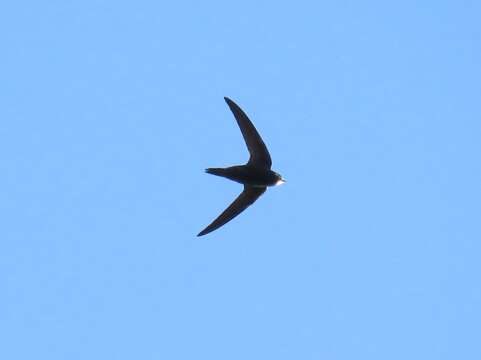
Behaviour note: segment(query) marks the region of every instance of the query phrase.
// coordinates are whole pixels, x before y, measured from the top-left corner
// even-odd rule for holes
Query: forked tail
[[[226,177],[226,169],[222,168],[208,168],[204,171],[207,173],[219,176]]]

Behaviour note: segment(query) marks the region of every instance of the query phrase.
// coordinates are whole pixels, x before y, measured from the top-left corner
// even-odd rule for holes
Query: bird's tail
[[[225,177],[226,175],[226,169],[222,168],[208,168],[204,171],[207,173],[219,176]]]

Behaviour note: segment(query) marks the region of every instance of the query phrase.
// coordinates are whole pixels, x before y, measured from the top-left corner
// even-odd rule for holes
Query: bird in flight
[[[207,173],[227,178],[244,185],[244,189],[240,195],[231,203],[227,209],[223,212],[209,225],[196,236],[203,236],[219,228],[231,220],[255,202],[266,190],[268,186],[280,185],[286,181],[279,174],[271,170],[272,161],[266,146],[252,123],[240,107],[229,98],[223,97],[233,114],[241,131],[250,154],[249,161],[244,165],[233,166],[225,168],[210,168],[206,169]]]

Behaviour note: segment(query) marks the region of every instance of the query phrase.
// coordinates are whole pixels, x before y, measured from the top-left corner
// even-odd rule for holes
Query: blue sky
[[[0,330],[2,359],[450,359],[480,359],[481,307],[480,262],[481,244],[481,125],[481,5],[474,1],[416,1],[232,2],[18,1],[1,5],[0,130],[0,214],[3,221],[0,230]],[[274,169],[287,179],[286,185],[268,190],[255,205],[218,231],[201,238],[194,236],[219,214],[242,189],[238,184],[203,173],[204,168],[242,164],[249,158],[242,137],[222,96],[232,97],[250,116],[271,151]]]

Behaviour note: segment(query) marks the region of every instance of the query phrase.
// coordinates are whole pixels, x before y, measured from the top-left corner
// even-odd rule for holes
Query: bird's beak
[[[286,182],[285,180],[281,178],[282,179],[279,179],[276,183],[276,185],[280,185]]]

